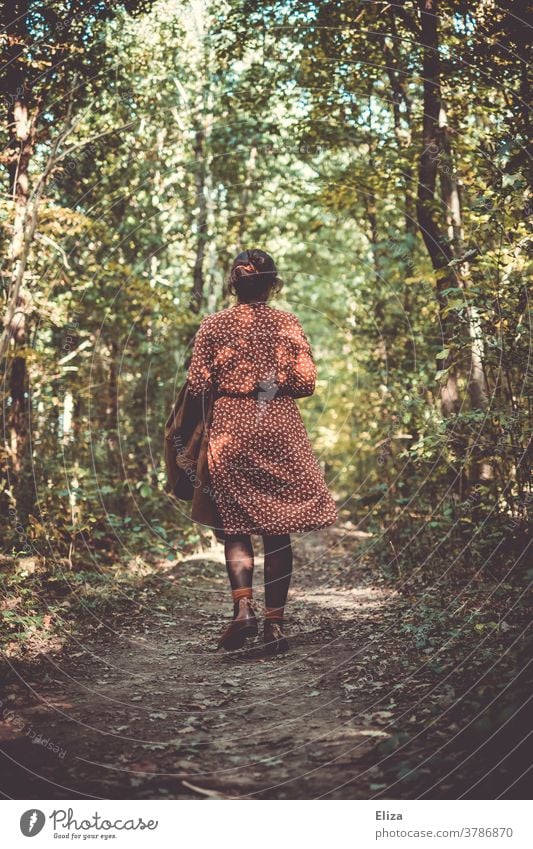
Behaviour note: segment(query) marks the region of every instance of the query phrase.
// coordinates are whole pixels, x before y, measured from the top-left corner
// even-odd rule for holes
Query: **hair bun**
[[[268,296],[270,292],[279,290],[282,281],[278,278],[274,261],[270,255],[260,249],[244,250],[235,258],[230,274],[229,283],[229,291],[236,294],[240,300],[246,301]]]

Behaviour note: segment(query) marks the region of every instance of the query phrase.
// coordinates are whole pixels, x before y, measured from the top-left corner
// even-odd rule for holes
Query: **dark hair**
[[[239,300],[244,303],[268,297],[271,293],[280,289],[283,281],[278,277],[276,266],[272,257],[264,251],[257,249],[251,249],[239,253],[233,263],[229,279],[228,291],[232,294],[236,294]]]

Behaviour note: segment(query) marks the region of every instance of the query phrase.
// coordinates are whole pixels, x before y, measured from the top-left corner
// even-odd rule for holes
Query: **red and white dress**
[[[225,533],[270,535],[302,532],[329,526],[337,520],[337,509],[325,481],[294,399],[314,394],[316,370],[310,346],[298,319],[294,314],[274,308],[265,303],[239,304],[203,318],[196,336],[188,374],[189,390],[193,395],[200,394],[210,386],[216,391],[208,448],[208,463],[213,493]]]

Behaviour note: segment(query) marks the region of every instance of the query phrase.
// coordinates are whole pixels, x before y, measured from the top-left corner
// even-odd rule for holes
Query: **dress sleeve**
[[[294,398],[304,397],[312,395],[315,389],[316,375],[316,368],[311,348],[307,338],[298,319],[295,317],[291,333],[291,340],[293,344],[294,356],[291,369],[286,387],[286,391]]]
[[[204,391],[210,388],[212,380],[212,367],[213,357],[212,338],[204,318],[200,325],[195,337],[192,355],[187,376],[189,392],[193,395],[199,395]]]

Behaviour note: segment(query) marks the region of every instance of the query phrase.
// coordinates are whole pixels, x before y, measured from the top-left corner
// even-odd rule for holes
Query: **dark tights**
[[[265,600],[266,607],[278,608],[285,605],[292,575],[292,551],[290,535],[277,535],[275,536],[263,536],[264,550],[264,566]],[[250,535],[242,534],[227,537],[225,541],[225,555],[228,574],[232,589],[247,587],[252,587],[254,560],[253,550]],[[234,605],[236,614],[238,605]]]

